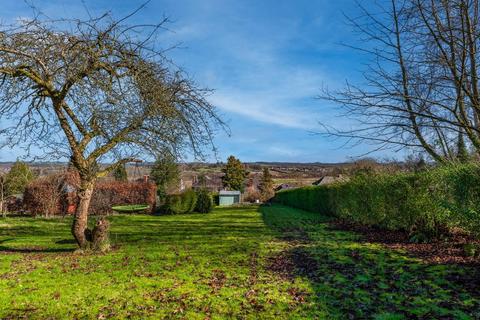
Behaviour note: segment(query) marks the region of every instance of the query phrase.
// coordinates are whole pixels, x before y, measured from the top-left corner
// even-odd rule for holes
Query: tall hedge
[[[337,217],[351,221],[393,230],[404,230],[416,237],[424,237],[429,238],[436,237],[453,227],[458,227],[480,236],[480,166],[475,164],[467,165],[452,165],[441,167],[418,173],[374,174],[365,174],[354,176],[349,181],[325,186],[311,187],[282,191],[276,194],[274,201],[286,205]]]
[[[25,190],[23,202],[24,209],[34,215],[57,215],[66,214],[68,204],[76,205],[76,189],[78,185],[78,178],[71,174],[58,174],[50,176],[39,178],[30,183]],[[91,202],[89,208],[89,214],[105,214],[112,213],[111,207],[115,205],[132,204],[148,204],[154,211],[156,204],[156,187],[154,183],[140,182],[102,181],[98,181],[95,186]]]
[[[89,214],[99,214],[112,213],[111,207],[117,205],[140,204],[148,204],[152,212],[155,210],[156,204],[156,187],[154,183],[146,182],[135,182],[113,181],[98,181],[95,186],[89,209]]]

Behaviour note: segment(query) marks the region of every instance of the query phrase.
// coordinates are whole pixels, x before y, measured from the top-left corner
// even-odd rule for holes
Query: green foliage
[[[457,157],[458,161],[462,163],[466,163],[470,161],[470,155],[468,151],[465,143],[464,136],[463,132],[459,132],[458,136],[457,147]]]
[[[458,227],[475,234],[480,235],[480,165],[451,165],[415,173],[379,174],[359,174],[353,177],[350,181],[326,186],[311,187],[289,190],[277,193],[274,201],[287,205],[299,208],[369,225],[373,225],[392,230],[403,230],[409,232],[414,242],[422,242],[441,237],[452,227]]]
[[[198,185],[202,187],[205,187],[207,182],[206,175],[203,173],[202,173],[198,175]]]
[[[201,189],[197,191],[197,200],[195,210],[195,212],[202,213],[209,213],[212,211],[213,207],[213,201],[211,196],[208,190],[206,189]]]
[[[239,191],[243,192],[245,187],[244,183],[246,178],[248,174],[240,160],[234,157],[235,156],[230,156],[227,161],[226,167],[222,170],[225,175],[222,177],[223,185],[227,190]]]
[[[183,214],[192,213],[196,207],[197,199],[197,195],[194,191],[190,189],[180,194],[170,195],[166,197],[165,205],[163,207],[163,213],[168,214]]]
[[[217,192],[213,193],[212,196],[213,204],[218,206],[219,204],[219,193]]]
[[[464,245],[463,244],[463,249],[466,256],[470,257],[474,257],[479,255],[480,253],[480,247],[477,245],[469,243],[468,243]]]
[[[164,200],[168,193],[169,189],[174,188],[178,183],[180,179],[180,170],[175,158],[170,152],[166,152],[162,155],[157,158],[153,167],[150,174],[151,177],[155,182],[157,186],[157,193],[159,197],[161,202]]]
[[[126,169],[124,165],[118,165],[113,172],[114,179],[117,181],[121,181],[125,182],[128,181],[128,177]]]
[[[29,182],[31,182],[35,177],[34,173],[33,173],[28,165],[24,162],[17,160],[13,165],[10,170],[5,177],[5,188],[6,194],[10,195],[15,194],[22,194]]]
[[[270,172],[268,168],[269,167],[264,167],[263,170],[262,178],[259,186],[261,198],[262,201],[267,201],[271,199],[275,194],[274,189],[274,183]]]

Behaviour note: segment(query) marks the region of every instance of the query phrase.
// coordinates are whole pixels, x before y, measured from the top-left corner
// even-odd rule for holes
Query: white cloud
[[[241,94],[231,92],[226,94],[218,93],[211,98],[211,102],[222,110],[238,114],[254,120],[266,123],[278,125],[291,128],[295,128],[309,130],[316,126],[317,122],[307,113],[299,112],[295,112],[295,107],[282,107],[269,100],[268,98],[263,98],[255,95]]]

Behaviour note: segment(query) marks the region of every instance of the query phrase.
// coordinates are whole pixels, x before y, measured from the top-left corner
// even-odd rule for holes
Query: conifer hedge
[[[278,192],[275,197],[274,201],[285,205],[336,217],[358,223],[394,230],[402,230],[408,232],[416,240],[420,241],[438,237],[454,227],[459,227],[478,236],[480,232],[480,166],[476,164],[452,165],[440,167],[417,173],[375,174],[360,174],[353,177],[348,181],[324,186],[300,188]]]

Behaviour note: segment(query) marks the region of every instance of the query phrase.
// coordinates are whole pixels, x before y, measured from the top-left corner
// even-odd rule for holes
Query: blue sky
[[[231,137],[220,133],[216,139],[220,161],[232,154],[245,161],[339,162],[364,153],[373,147],[365,145],[350,149],[341,148],[342,142],[311,133],[321,130],[319,122],[339,127],[348,126],[348,121],[338,115],[336,107],[315,98],[320,92],[322,86],[338,89],[346,79],[359,81],[364,57],[359,53],[345,47],[339,43],[356,41],[357,36],[346,23],[343,13],[354,15],[358,13],[353,0],[184,0],[153,0],[131,22],[157,22],[165,15],[173,21],[158,42],[165,47],[180,43],[181,47],[169,52],[169,56],[201,85],[215,90],[209,99],[218,109],[230,126]],[[85,10],[80,0],[32,0],[40,9],[51,17],[85,16]],[[130,12],[145,1],[131,0],[84,0],[90,11],[98,14],[109,10],[119,17]],[[2,0],[1,20],[7,21],[24,16],[29,16],[31,11],[21,0]],[[0,162],[16,158],[20,153],[3,151],[0,155]],[[378,156],[396,156],[384,152]]]

